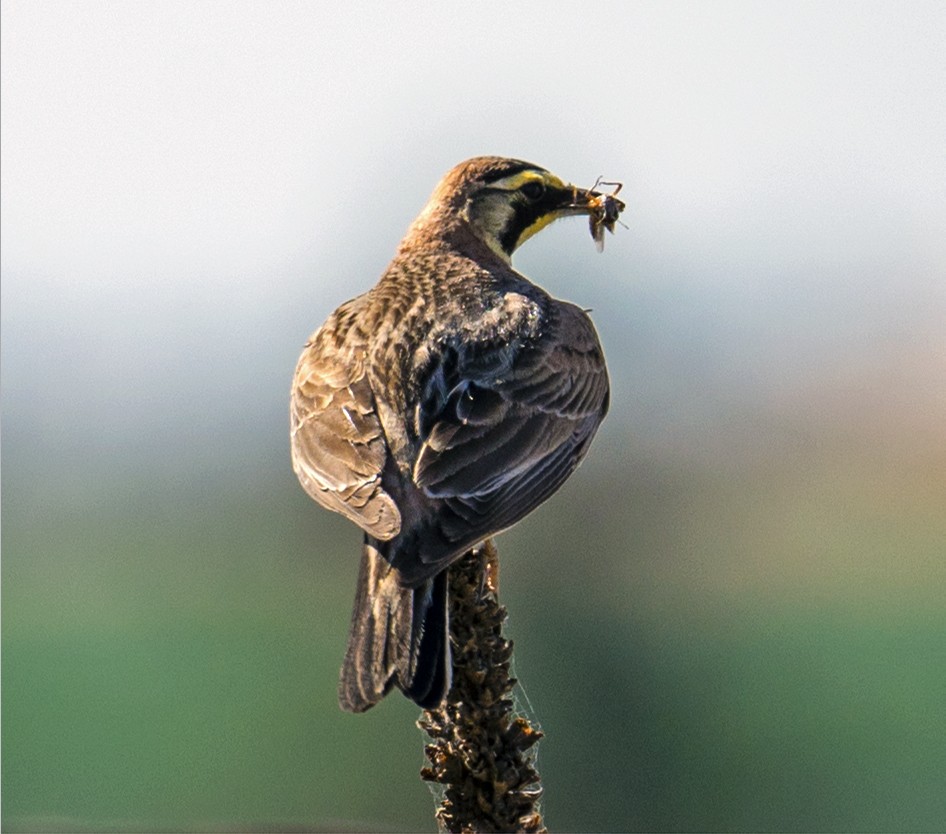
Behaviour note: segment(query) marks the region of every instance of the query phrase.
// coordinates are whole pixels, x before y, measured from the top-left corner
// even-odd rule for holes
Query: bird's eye
[[[521,186],[520,191],[530,202],[535,202],[542,198],[545,193],[545,184],[537,180],[532,180]]]

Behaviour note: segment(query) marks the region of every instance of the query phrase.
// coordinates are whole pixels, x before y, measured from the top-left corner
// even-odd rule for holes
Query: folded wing
[[[581,461],[608,408],[609,385],[601,348],[589,318],[572,305],[558,305],[542,338],[528,344],[509,343],[493,346],[469,342],[448,346],[430,372],[414,421],[422,441],[413,471],[415,484],[429,497],[442,501],[438,522],[438,535],[464,548],[516,522],[555,492]],[[435,572],[439,558],[434,551],[420,550],[419,559],[397,565],[408,583]]]
[[[292,463],[298,478],[310,496],[327,508],[342,513],[380,541],[390,539],[400,531],[401,516],[395,503],[382,487],[381,476],[387,456],[387,448],[373,393],[365,374],[364,348],[351,338],[341,342],[336,338],[339,317],[344,314],[344,306],[309,342],[299,361],[294,378],[290,410]]]

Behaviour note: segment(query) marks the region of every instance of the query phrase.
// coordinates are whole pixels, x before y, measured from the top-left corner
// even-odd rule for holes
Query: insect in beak
[[[622,183],[618,182],[605,181],[599,176],[592,188],[585,192],[586,204],[589,214],[589,229],[599,252],[604,252],[604,229],[613,234],[615,225],[619,221],[619,215],[625,208],[625,203],[616,197],[622,187]],[[610,194],[603,194],[595,190],[600,186],[610,186],[614,189]],[[575,189],[575,200],[578,201],[578,189]]]

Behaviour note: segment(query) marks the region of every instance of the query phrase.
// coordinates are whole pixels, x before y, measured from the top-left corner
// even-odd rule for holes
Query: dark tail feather
[[[414,617],[414,630],[421,628],[415,638],[418,650],[413,674],[406,686],[399,682],[406,695],[423,708],[432,709],[438,706],[444,698],[449,687],[451,661],[448,634],[447,585],[447,570],[445,569],[413,593],[423,593],[423,618]],[[419,609],[416,595],[414,602],[415,612]]]
[[[401,588],[397,573],[380,553],[376,541],[366,537],[359,575],[347,651],[341,671],[338,694],[340,706],[346,711],[361,712],[379,702],[395,684],[410,698],[424,708],[433,708],[441,702],[449,686],[450,665],[447,612],[446,571],[414,588]]]

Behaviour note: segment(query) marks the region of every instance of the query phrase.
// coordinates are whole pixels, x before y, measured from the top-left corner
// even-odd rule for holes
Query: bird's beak
[[[563,198],[562,213],[569,215],[595,215],[600,213],[607,197],[609,203],[618,214],[625,209],[625,203],[614,196],[594,189],[586,189],[575,186],[567,186],[567,193],[563,191]]]
[[[596,192],[592,190],[580,188],[576,186],[569,186],[563,196],[564,205],[563,210],[568,213],[575,215],[588,214],[592,213],[595,201],[600,195]]]

